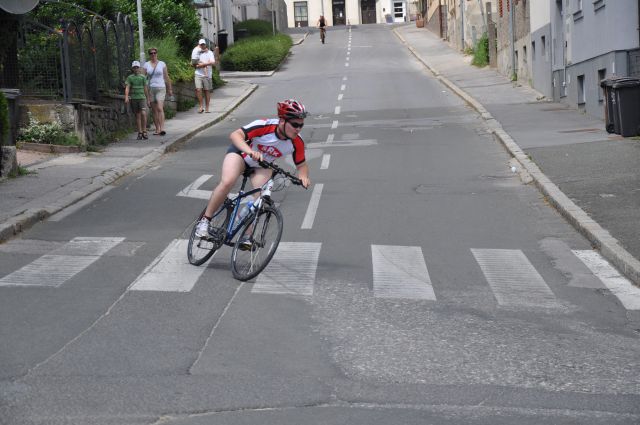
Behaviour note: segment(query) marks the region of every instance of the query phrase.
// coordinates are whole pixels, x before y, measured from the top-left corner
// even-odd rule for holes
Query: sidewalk
[[[227,84],[213,92],[211,113],[198,114],[196,107],[191,111],[181,112],[166,122],[165,128],[167,135],[163,137],[150,135],[148,140],[141,141],[135,140],[137,133],[133,133],[124,140],[107,145],[103,152],[93,153],[88,152],[54,155],[40,155],[18,152],[18,160],[23,160],[27,169],[34,173],[13,179],[6,180],[0,183],[0,243],[13,237],[34,224],[100,190],[111,184],[118,179],[151,163],[176,146],[223,119],[255,90],[258,86],[239,80],[228,80]]]
[[[426,28],[417,28],[412,24],[393,29],[396,34],[435,77],[461,97],[482,116],[490,130],[516,160],[516,167],[524,181],[532,181],[546,197],[549,202],[613,264],[636,284],[640,285],[640,164],[640,141],[607,134],[604,121],[584,114],[561,103],[550,102],[533,89],[515,84],[492,68],[478,68],[470,65],[471,57],[456,51]]]

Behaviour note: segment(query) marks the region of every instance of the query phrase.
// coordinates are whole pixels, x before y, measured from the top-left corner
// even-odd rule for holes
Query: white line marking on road
[[[403,298],[429,300],[436,300],[431,280],[424,259],[421,247],[372,245],[373,283],[374,297],[379,298]]]
[[[311,229],[314,221],[323,188],[323,184],[320,183],[315,185],[309,203],[301,228],[302,229]]]
[[[345,67],[349,67],[349,63],[348,60],[345,64]]]
[[[353,147],[366,146],[377,145],[378,143],[376,139],[364,139],[360,140],[345,140],[337,141],[333,140],[330,145],[325,142],[316,142],[305,144],[306,148],[311,149],[333,147]]]
[[[333,134],[329,134],[327,137],[327,139],[325,143],[327,144],[331,144],[333,142],[335,135]]]
[[[330,161],[330,154],[324,154],[322,158],[321,166],[320,169],[323,170],[328,169]]]
[[[471,249],[489,284],[499,305],[506,306],[514,306],[535,307],[556,308],[560,306],[551,290],[546,284],[543,279],[521,250],[495,249]]]
[[[105,253],[126,239],[125,238],[115,237],[77,237],[52,252],[41,257],[10,274],[0,279],[0,286],[37,286],[58,287],[96,261]]]
[[[339,123],[338,120],[334,120],[332,124],[331,129],[335,129],[337,128]]]
[[[154,259],[136,279],[129,289],[131,291],[152,291],[175,292],[190,292],[199,278],[206,268],[206,263],[198,267],[194,266],[189,263],[186,255],[187,251],[188,240],[184,239],[176,239],[171,242],[159,256]]]
[[[203,175],[198,178],[192,183],[188,186],[178,192],[176,196],[189,197],[199,199],[203,199],[208,200],[211,195],[211,191],[201,190],[198,188],[208,180],[214,176],[212,175]]]
[[[341,86],[340,90],[343,91],[346,89],[346,85],[345,84],[341,85]]]
[[[343,76],[343,80],[342,78],[343,81],[347,81],[348,77],[347,76]]]
[[[620,301],[627,310],[640,310],[640,289],[632,284],[628,279],[623,276],[607,261],[597,252],[592,250],[573,250],[573,252],[602,282]]]
[[[321,243],[290,242],[281,242],[272,260],[263,272],[259,275],[251,292],[267,294],[283,294],[305,296],[312,296],[315,280],[318,260],[321,247]]]
[[[336,106],[334,112],[335,115],[339,115],[340,113],[341,108],[340,106]]]
[[[338,101],[341,101],[343,98],[343,94],[339,94],[338,97]]]
[[[49,217],[47,221],[58,222],[67,217],[78,211],[96,200],[116,187],[109,185],[93,193],[85,198],[74,204]]]

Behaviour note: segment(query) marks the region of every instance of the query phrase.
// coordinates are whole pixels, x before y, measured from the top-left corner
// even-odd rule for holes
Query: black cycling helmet
[[[277,107],[278,113],[278,117],[286,120],[291,119],[303,119],[307,117],[307,112],[303,104],[293,99],[288,99],[277,103]]]

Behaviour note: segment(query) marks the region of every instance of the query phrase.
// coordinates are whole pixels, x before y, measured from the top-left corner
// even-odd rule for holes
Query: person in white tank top
[[[167,68],[166,63],[162,61],[158,60],[158,51],[155,47],[148,50],[150,61],[145,62],[144,67],[149,83],[149,88],[151,96],[151,101],[155,131],[153,134],[163,136],[167,134],[164,128],[165,119],[164,112],[164,103],[167,92],[171,98],[173,95],[172,87]]]

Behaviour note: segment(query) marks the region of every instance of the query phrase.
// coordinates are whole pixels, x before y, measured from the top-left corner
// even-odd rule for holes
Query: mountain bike
[[[232,246],[231,265],[233,277],[241,281],[247,281],[258,275],[268,264],[275,253],[281,239],[283,228],[283,217],[271,197],[272,192],[284,188],[287,180],[296,185],[303,185],[301,180],[271,162],[260,161],[259,166],[273,170],[271,178],[261,187],[245,192],[245,186],[254,169],[248,168],[243,172],[243,178],[238,195],[234,197],[227,197],[223,203],[210,220],[208,235],[201,238],[196,235],[196,227],[206,210],[201,211],[193,226],[188,243],[187,254],[190,263],[198,266],[204,263],[223,245]],[[243,218],[239,214],[246,201],[251,201],[256,193],[261,193],[250,205],[249,211]]]

